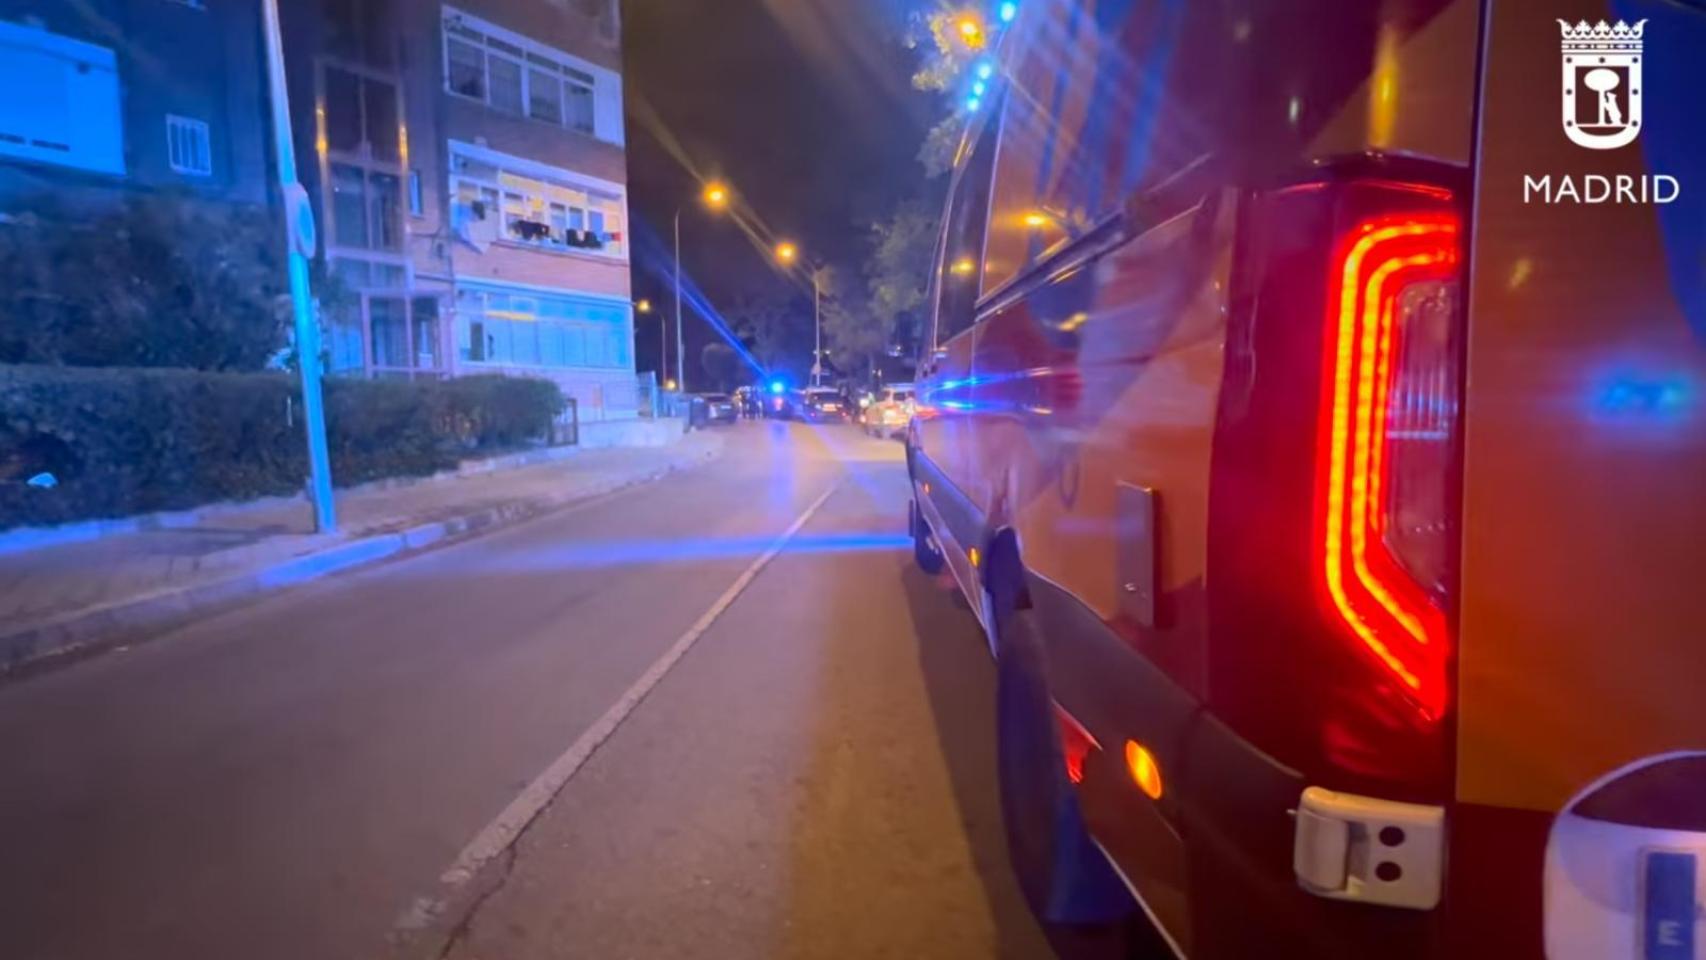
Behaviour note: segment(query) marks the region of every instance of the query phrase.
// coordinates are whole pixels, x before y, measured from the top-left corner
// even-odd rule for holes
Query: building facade
[[[0,163],[0,194],[11,197],[47,192],[67,201],[109,199],[133,190],[171,190],[215,201],[262,206],[270,196],[272,169],[262,58],[260,7],[256,0],[0,0]]]
[[[466,0],[454,5],[425,0],[321,0],[286,14],[286,45],[295,122],[305,182],[316,201],[327,263],[351,295],[327,317],[327,346],[334,373],[387,377],[497,373],[552,378],[575,400],[582,420],[620,419],[637,415],[617,4],[614,0]]]

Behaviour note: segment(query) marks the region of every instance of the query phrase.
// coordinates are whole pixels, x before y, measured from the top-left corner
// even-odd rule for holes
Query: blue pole
[[[289,286],[293,305],[296,350],[302,385],[304,422],[310,465],[309,489],[317,532],[335,532],[336,522],[322,398],[319,327],[315,315],[309,280],[308,260],[317,250],[316,229],[310,202],[298,179],[293,143],[277,0],[263,0],[267,45],[269,86],[277,161],[287,233]]]

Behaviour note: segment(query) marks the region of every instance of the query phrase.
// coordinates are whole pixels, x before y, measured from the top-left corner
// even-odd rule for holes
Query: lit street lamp
[[[961,40],[968,48],[975,49],[982,48],[986,42],[985,30],[981,19],[976,13],[966,12],[956,16],[954,26]]]
[[[682,207],[678,206],[674,218],[674,267],[675,318],[677,353],[677,379],[672,382],[681,384],[681,389],[685,392],[685,353],[682,320],[681,265],[681,219]],[[729,189],[724,185],[713,180],[704,186],[701,195],[701,203],[714,212],[720,212],[727,208],[729,201]]]
[[[667,376],[667,343],[668,321],[660,316],[659,323],[660,349],[657,374],[660,385]],[[641,315],[650,315],[653,311],[652,302],[647,298],[642,298],[635,302],[636,312]]]
[[[814,387],[820,385],[822,360],[821,333],[821,308],[820,269],[812,268],[811,274],[814,302],[814,353],[811,371],[811,380]],[[796,244],[784,240],[775,247],[776,260],[785,267],[793,267],[799,258],[799,250]]]

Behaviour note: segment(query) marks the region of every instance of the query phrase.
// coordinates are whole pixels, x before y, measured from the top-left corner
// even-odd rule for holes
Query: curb
[[[173,627],[205,611],[383,561],[422,552],[505,527],[706,464],[722,456],[720,445],[640,474],[557,499],[517,501],[400,530],[352,539],[226,578],[186,587],[172,588],[74,612],[0,637],[0,680],[33,672],[121,647],[141,636]]]

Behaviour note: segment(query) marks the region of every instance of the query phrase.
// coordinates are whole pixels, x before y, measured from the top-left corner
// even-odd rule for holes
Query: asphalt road
[[[720,462],[458,545],[270,597],[117,653],[0,688],[0,955],[13,960],[374,958],[405,949],[462,958],[1051,957],[1006,868],[993,783],[992,666],[969,612],[912,567],[904,539],[905,476],[901,448],[842,427],[763,423],[734,426]],[[493,856],[449,897],[443,876],[484,844]],[[779,554],[752,572],[782,533],[798,526]],[[424,902],[443,905],[424,929],[415,929]],[[526,808],[545,774],[548,804]],[[530,815],[493,833],[519,805]],[[636,704],[636,682],[656,682]]]

